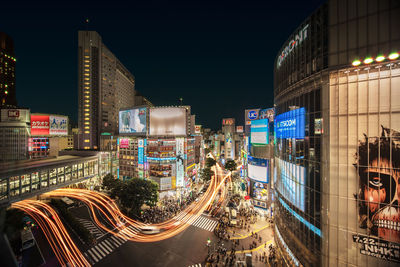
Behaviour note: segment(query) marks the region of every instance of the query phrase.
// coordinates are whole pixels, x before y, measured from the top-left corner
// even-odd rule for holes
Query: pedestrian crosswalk
[[[200,263],[198,264],[189,265],[188,267],[202,267],[202,264]]]
[[[196,227],[201,228],[208,231],[212,232],[217,225],[218,223],[217,221],[210,219],[202,215],[198,217],[191,225]]]
[[[105,234],[105,232],[94,225],[92,221],[86,219],[78,218],[77,219],[83,226],[88,229],[91,234],[97,239],[101,237]]]
[[[97,244],[96,245],[85,252],[84,255],[89,262],[93,265],[95,264],[112,252],[123,244],[128,240],[124,238],[112,235]],[[138,232],[138,229],[132,226],[128,226],[129,231]],[[126,231],[128,230],[125,229],[120,232],[122,234]]]

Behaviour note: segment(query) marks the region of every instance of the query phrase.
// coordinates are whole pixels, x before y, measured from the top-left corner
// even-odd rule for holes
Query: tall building
[[[276,144],[275,149],[275,240],[286,264],[290,266],[394,266],[400,262],[400,208],[399,203],[400,189],[399,185],[400,171],[400,59],[400,1],[381,1],[329,0],[302,22],[280,49],[275,61],[274,72],[274,101],[276,106],[275,129]]]
[[[14,44],[12,38],[8,35],[6,33],[0,32],[0,105],[12,105],[17,106],[16,95],[16,91],[15,80],[16,82],[15,74],[15,70],[16,60],[14,52]]]
[[[134,106],[135,92],[135,78],[123,65],[116,57],[102,42],[101,36],[96,31],[78,31],[78,82],[79,94],[78,107],[78,118],[79,134],[77,149],[100,149],[100,135],[103,133],[109,133],[113,135],[118,133],[118,111],[122,109]]]

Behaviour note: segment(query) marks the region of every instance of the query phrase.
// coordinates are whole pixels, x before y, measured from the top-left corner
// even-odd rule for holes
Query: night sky
[[[101,35],[105,44],[136,77],[136,89],[156,105],[179,105],[179,98],[183,97],[183,104],[192,105],[192,113],[196,115],[196,123],[219,130],[222,117],[235,117],[238,124],[244,124],[244,108],[273,107],[273,70],[274,60],[282,45],[300,23],[325,1],[321,0],[251,1],[218,1],[163,1],[141,0],[139,1],[54,1],[50,2],[34,1],[8,1],[1,6],[0,30],[10,35],[14,39],[17,62],[16,72],[17,99],[20,106],[31,108],[31,112],[51,113],[68,115],[73,121],[77,121],[77,30],[95,30]],[[84,25],[87,17],[90,21],[89,26]]]

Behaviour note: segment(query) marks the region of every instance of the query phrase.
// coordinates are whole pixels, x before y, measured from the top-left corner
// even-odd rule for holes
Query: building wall
[[[79,31],[79,47],[78,51],[79,55],[79,113],[79,149],[99,149],[100,145],[100,134],[104,132],[114,134],[118,134],[118,118],[119,110],[128,107],[134,106],[134,86],[135,82],[134,77],[102,42],[101,36],[97,32],[91,31]]]
[[[0,105],[17,105],[16,96],[16,79],[15,75],[16,71],[16,60],[14,50],[14,46],[12,38],[8,35],[0,31]]]

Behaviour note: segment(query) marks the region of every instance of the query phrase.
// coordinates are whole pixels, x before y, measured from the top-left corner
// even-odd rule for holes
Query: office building
[[[400,43],[400,1],[377,1],[329,0],[302,22],[284,44],[277,55],[274,68],[274,96],[276,108],[275,129],[276,140],[275,151],[276,194],[275,199],[275,240],[287,266],[394,266],[400,262],[400,209],[398,201],[399,192],[400,140],[400,63],[399,59]]]
[[[17,105],[16,96],[16,81],[15,72],[16,60],[14,50],[14,44],[12,38],[8,35],[6,33],[0,32],[0,105]]]
[[[135,92],[135,80],[133,75],[129,72],[112,52],[103,44],[101,36],[96,31],[78,31],[78,83],[79,91],[78,95],[79,99],[78,122],[79,131],[77,149],[94,149],[96,150],[100,148],[100,137],[102,133],[109,133],[112,135],[118,134],[118,113],[120,109],[134,106]]]

